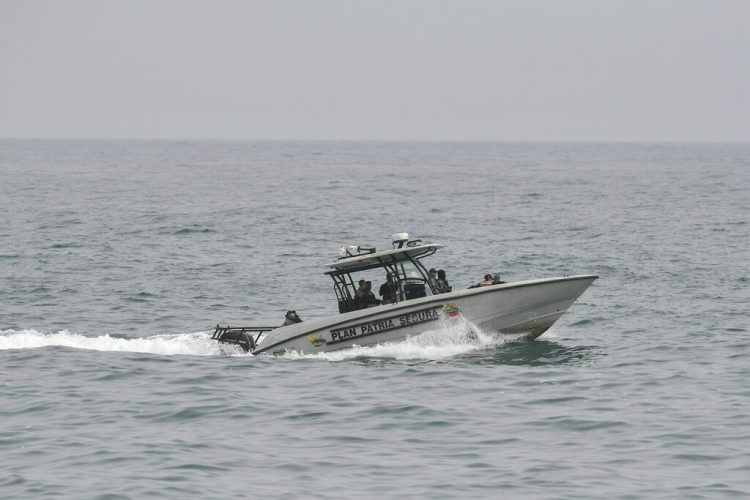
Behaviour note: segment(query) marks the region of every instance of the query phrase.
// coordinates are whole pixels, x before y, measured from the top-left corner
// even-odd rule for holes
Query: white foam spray
[[[286,353],[283,357],[289,359],[307,358],[312,359],[320,359],[328,361],[344,361],[356,358],[380,358],[402,360],[437,360],[465,354],[479,350],[491,348],[503,343],[503,339],[497,336],[483,332],[477,327],[463,317],[457,320],[447,320],[441,321],[437,328],[401,341],[370,346],[355,346],[351,348],[337,351],[306,355],[302,355],[296,352]]]
[[[150,353],[161,355],[185,355],[208,356],[220,355],[224,353],[217,342],[211,339],[210,333],[204,332],[156,335],[142,338],[127,338],[113,337],[108,334],[97,336],[86,336],[63,330],[53,333],[44,333],[34,330],[0,330],[0,350],[21,349],[29,349],[54,346],[101,351]]]

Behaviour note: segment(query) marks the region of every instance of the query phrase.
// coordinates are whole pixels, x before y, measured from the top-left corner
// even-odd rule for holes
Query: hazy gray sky
[[[724,1],[659,0],[597,1],[532,0],[504,1],[56,1],[0,0],[0,137],[275,138],[360,139],[712,141],[750,141],[750,0]]]

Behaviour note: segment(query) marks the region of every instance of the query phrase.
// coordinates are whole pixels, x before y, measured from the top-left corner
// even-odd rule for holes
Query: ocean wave
[[[203,227],[184,227],[186,228],[181,228],[177,230],[174,230],[172,234],[179,235],[199,234],[202,233],[214,233],[215,231],[214,229]]]

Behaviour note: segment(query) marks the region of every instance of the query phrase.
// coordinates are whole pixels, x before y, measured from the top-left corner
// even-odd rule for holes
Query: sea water
[[[750,336],[749,301],[750,144],[585,144],[2,140],[0,152],[0,498],[142,498],[146,497],[367,498],[725,498],[750,496]],[[344,243],[389,248],[389,235],[406,231],[414,238],[447,245],[427,263],[446,270],[454,290],[479,282],[484,274],[499,272],[508,281],[588,273],[601,276],[548,333],[535,341],[502,341],[488,332],[468,336],[466,328],[443,326],[403,342],[316,355],[250,356],[209,340],[214,324],[275,326],[291,308],[307,320],[337,313],[331,280],[322,273]],[[376,289],[385,276],[371,275]]]

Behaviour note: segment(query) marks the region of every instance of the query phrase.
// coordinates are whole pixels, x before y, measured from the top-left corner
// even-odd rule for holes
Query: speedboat
[[[401,340],[460,321],[486,332],[517,338],[535,339],[548,330],[574,302],[599,276],[590,274],[558,277],[493,284],[449,291],[422,263],[444,246],[410,239],[407,232],[392,235],[392,248],[381,252],[372,247],[355,246],[341,247],[338,259],[327,264],[325,274],[333,279],[339,314],[322,318],[296,322],[279,327],[234,327],[217,325],[212,338],[222,343],[238,345],[247,352],[279,355],[294,351],[303,354],[326,352],[358,346],[366,346]],[[362,301],[362,291],[358,291],[355,279],[384,271],[389,278],[390,293],[386,303]]]

